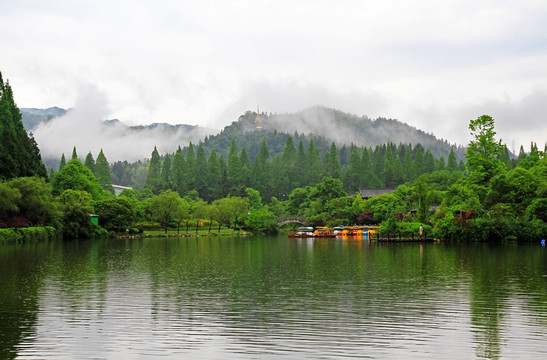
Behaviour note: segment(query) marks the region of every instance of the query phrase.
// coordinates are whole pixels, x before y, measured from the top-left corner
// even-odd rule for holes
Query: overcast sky
[[[486,114],[494,116],[498,136],[510,146],[523,144],[528,151],[531,140],[542,148],[547,140],[547,1],[416,0],[408,1],[377,0],[333,1],[309,0],[164,1],[129,0],[125,1],[0,0],[0,72],[11,82],[18,107],[74,107],[84,88],[95,87],[100,95],[91,101],[101,109],[97,114],[133,125],[157,122],[196,124],[220,129],[259,104],[261,111],[276,113],[293,112],[315,105],[321,105],[360,115],[395,118],[453,143],[467,144],[470,138],[468,124],[470,119]]]

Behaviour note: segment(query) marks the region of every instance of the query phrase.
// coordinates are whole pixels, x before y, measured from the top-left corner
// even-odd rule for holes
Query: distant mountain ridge
[[[247,111],[236,120],[219,131],[199,126],[182,124],[174,125],[159,122],[147,125],[129,126],[117,119],[104,120],[104,126],[112,126],[112,133],[122,136],[128,135],[149,137],[155,134],[158,143],[175,134],[187,134],[178,138],[182,147],[191,141],[195,144],[201,143],[208,152],[214,148],[217,153],[227,157],[232,137],[236,142],[239,149],[245,148],[252,162],[263,140],[266,141],[272,156],[282,152],[287,136],[291,135],[296,146],[302,140],[305,146],[311,137],[322,155],[333,142],[340,148],[348,148],[353,145],[359,147],[373,147],[386,143],[420,145],[431,150],[436,158],[443,154],[446,159],[452,147],[459,159],[463,159],[465,148],[449,143],[430,134],[397,120],[383,118],[371,119],[366,116],[358,116],[322,106],[314,106],[295,113],[277,114]],[[33,131],[41,123],[50,121],[56,117],[67,114],[70,110],[54,107],[45,109],[21,108],[24,126],[27,131]],[[152,148],[146,151],[151,154]],[[175,148],[168,152],[174,152]]]
[[[33,131],[42,123],[46,123],[57,117],[65,115],[71,110],[69,109],[64,109],[57,107],[51,107],[46,109],[32,108],[19,108],[22,116],[23,125],[27,132]],[[166,123],[154,123],[147,125],[143,125],[131,126],[127,125],[118,119],[110,119],[102,121],[105,125],[125,128],[136,131],[151,129],[161,129],[165,131],[194,130],[201,126],[180,124],[174,125]]]
[[[458,159],[463,159],[465,148],[437,138],[433,135],[394,119],[378,118],[373,120],[365,116],[359,116],[320,106],[315,106],[296,113],[284,114],[271,114],[248,111],[222,130],[219,134],[207,137],[202,143],[207,150],[214,148],[217,153],[227,155],[231,138],[235,138],[239,148],[245,147],[251,160],[258,151],[261,141],[265,139],[272,156],[282,151],[282,142],[290,133],[296,146],[300,140],[306,142],[313,137],[315,144],[319,149],[321,154],[329,148],[333,141],[338,147],[348,147],[352,145],[359,147],[373,147],[388,143],[399,144],[399,143],[415,145],[420,144],[425,148],[431,150],[436,158],[443,154],[446,159],[452,147]]]

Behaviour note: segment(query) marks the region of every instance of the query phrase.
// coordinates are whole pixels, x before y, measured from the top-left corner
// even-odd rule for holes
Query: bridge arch
[[[301,216],[297,216],[292,215],[288,216],[287,216],[276,219],[276,221],[280,227],[281,227],[290,223],[295,223],[300,224],[304,226],[308,225],[307,219]]]

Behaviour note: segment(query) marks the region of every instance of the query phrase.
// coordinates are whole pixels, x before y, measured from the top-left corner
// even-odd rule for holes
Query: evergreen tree
[[[437,166],[437,170],[441,171],[446,169],[446,165],[444,157],[444,155],[441,155],[439,158],[438,164]]]
[[[59,171],[67,164],[64,153],[62,153],[62,154],[59,167]]]
[[[517,164],[521,161],[527,158],[527,154],[526,154],[522,145],[520,147],[519,154],[517,160]]]
[[[247,149],[243,148],[242,149],[240,153],[240,160],[241,164],[243,167],[247,167],[249,170],[251,167],[250,160],[246,150]]]
[[[161,186],[161,160],[158,151],[155,145],[153,152],[152,152],[147,175],[146,180],[146,187],[150,188],[154,194],[158,194],[160,190]]]
[[[189,191],[194,189],[194,184],[196,173],[196,168],[195,163],[196,163],[194,147],[191,141],[187,148],[186,159],[186,168],[185,185],[188,190]]]
[[[227,177],[230,190],[229,191],[231,195],[236,196],[241,195],[244,190],[242,177],[243,173],[243,169],[240,158],[238,153],[236,144],[234,139],[232,139],[231,148],[230,146],[227,168]]]
[[[322,170],[321,169],[321,159],[317,147],[315,147],[314,142],[312,138],[310,138],[308,146],[307,154],[308,168],[308,176],[307,183],[313,186],[321,181],[322,176],[321,175]]]
[[[447,168],[447,170],[452,172],[458,170],[458,165],[455,153],[454,152],[453,148],[451,148],[448,159]]]
[[[399,154],[397,154],[394,162],[393,169],[393,174],[394,182],[395,186],[397,186],[404,183],[404,174],[402,162],[400,158]]]
[[[426,173],[425,156],[425,151],[422,145],[418,144],[414,149],[414,165],[416,170],[416,174],[418,177],[423,174]]]
[[[37,176],[47,178],[47,172],[41,160],[41,156],[36,143],[33,137],[28,135],[23,126],[21,113],[14,100],[12,89],[8,81],[4,82],[0,72],[0,179],[8,179],[19,177]]]
[[[282,176],[286,179],[286,183],[282,185],[287,193],[292,189],[299,183],[298,179],[299,175],[296,166],[297,151],[293,143],[292,137],[289,135],[287,138],[283,152],[281,156]]]
[[[326,163],[325,161],[326,169],[326,175],[335,179],[341,179],[342,173],[341,165],[336,146],[334,142],[332,142],[331,146],[328,152],[328,157],[326,154]]]
[[[416,171],[412,157],[412,152],[409,148],[405,153],[404,161],[403,166],[404,182],[409,182],[414,181],[417,177]]]
[[[112,186],[112,178],[108,162],[104,154],[102,149],[101,149],[96,161],[95,166],[95,175],[97,178],[99,183],[103,188],[105,190],[113,194],[114,194],[114,190]]]
[[[228,196],[229,192],[229,184],[227,172],[227,165],[224,159],[224,157],[222,153],[219,157],[219,158],[218,162],[220,166],[221,177],[220,188],[220,197],[224,197]]]
[[[165,154],[162,165],[161,176],[161,188],[167,190],[167,189],[171,189],[172,185],[172,163],[169,154]]]
[[[344,180],[344,186],[347,191],[356,191],[360,188],[361,180],[364,176],[363,166],[359,152],[355,147],[351,154],[345,175]]]
[[[500,160],[505,164],[506,164],[507,169],[510,170],[512,169],[512,163],[507,146],[504,146],[503,152],[502,152],[500,156]]]
[[[72,158],[71,157],[72,161],[74,159],[78,159],[77,150],[76,152],[76,148],[75,146],[73,147]]]
[[[91,151],[87,154],[84,165],[94,173],[95,173],[95,161],[91,152]]]
[[[251,167],[249,158],[247,152],[245,148],[244,147],[240,153],[240,159],[242,166],[242,170],[241,179],[243,187],[246,188],[250,186],[251,176]]]
[[[222,197],[221,189],[220,187],[222,175],[221,168],[218,158],[216,154],[215,149],[212,149],[209,156],[208,161],[208,173],[207,184],[208,192],[202,195],[202,198],[207,201],[211,201],[219,199]]]
[[[384,183],[385,183],[384,178],[384,163],[385,165],[384,154],[385,154],[383,149],[382,146],[378,146],[375,148],[374,159],[373,168],[373,172],[377,177],[379,181],[381,187],[385,186]]]
[[[263,140],[258,154],[256,155],[252,165],[251,172],[251,187],[257,190],[261,195],[263,199],[267,199],[271,196],[272,192],[271,188],[270,169],[271,166],[270,161],[270,157],[268,149],[265,140]]]
[[[289,191],[287,186],[288,180],[283,175],[281,169],[282,168],[281,161],[281,157],[277,153],[272,160],[272,184],[274,195],[275,196],[283,201],[288,198]]]
[[[393,187],[397,184],[396,183],[393,171],[394,163],[393,155],[392,150],[391,144],[388,143],[386,147],[386,152],[384,158],[384,174],[383,178],[384,180],[385,186],[389,187]]]
[[[172,181],[174,189],[178,192],[180,196],[184,196],[187,191],[185,179],[186,168],[186,162],[180,146],[179,145],[174,157],[171,168],[172,168]]]
[[[371,158],[371,154],[373,154],[373,149],[364,147],[362,157],[361,159],[363,170],[364,175],[360,183],[360,187],[369,188],[375,188],[382,187],[382,183],[378,177],[374,172]]]
[[[436,169],[437,166],[436,166],[434,157],[430,149],[428,149],[426,153],[425,160],[425,169],[426,173],[433,173]]]
[[[206,155],[202,143],[198,147],[196,155],[195,172],[195,181],[194,188],[202,198],[209,192],[208,187],[209,169]]]
[[[298,174],[297,178],[296,187],[301,187],[309,184],[309,175],[308,162],[307,157],[304,150],[303,142],[299,141],[298,151],[295,165],[297,175]]]

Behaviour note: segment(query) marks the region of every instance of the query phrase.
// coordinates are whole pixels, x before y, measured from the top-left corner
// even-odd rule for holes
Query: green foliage
[[[95,234],[97,226],[92,223],[90,217],[92,210],[90,207],[79,203],[66,203],[62,208],[63,212],[62,221],[63,226],[62,227],[63,238],[67,239],[72,238],[91,238]]]
[[[13,229],[0,229],[0,244],[6,244],[27,243],[41,241],[51,241],[56,240],[60,238],[60,234],[54,227],[50,226],[43,227],[33,227]]]
[[[268,209],[270,208],[266,205],[258,208],[253,208],[246,218],[245,220],[245,224],[253,233],[258,234],[262,233],[271,235],[279,233],[279,227],[275,220],[276,220],[276,216],[273,212]]]
[[[94,174],[77,159],[74,159],[69,161],[67,165],[57,172],[52,182],[53,190],[53,195],[60,195],[65,189],[80,190],[85,191],[91,195],[93,199],[98,200],[106,196],[102,188]]]
[[[19,211],[17,204],[21,199],[22,196],[19,190],[10,186],[9,184],[5,183],[0,180],[0,216],[6,216],[14,214]]]
[[[20,177],[38,177],[47,178],[47,172],[45,167],[42,162],[40,152],[32,134],[29,135],[24,128],[21,113],[15,103],[12,89],[8,81],[4,82],[0,72],[0,180],[5,180]]]
[[[108,231],[121,232],[131,227],[135,217],[134,204],[128,199],[120,196],[116,198],[103,200],[94,204],[95,212],[99,217],[99,225],[106,229]]]
[[[99,183],[103,189],[114,195],[114,189],[112,186],[112,176],[110,171],[109,164],[104,154],[102,148],[99,154],[95,163],[95,171],[94,173]]]
[[[363,210],[373,212],[375,221],[380,223],[386,220],[393,214],[399,212],[406,212],[406,204],[395,194],[386,194],[371,198],[365,201],[363,208]]]
[[[158,152],[155,146],[151,156],[147,175],[146,180],[146,186],[151,189],[154,194],[160,193],[161,185],[161,160]]]
[[[171,190],[165,190],[151,199],[147,207],[147,211],[151,219],[160,223],[167,233],[168,225],[176,219],[181,220],[188,216],[190,206],[187,201],[183,200],[177,193]]]
[[[53,199],[51,186],[45,182],[45,178],[33,177],[22,177],[9,180],[8,185],[13,189],[17,189],[21,196],[15,203],[19,214],[24,217],[33,225],[56,224],[59,216],[57,206]]]
[[[506,165],[497,158],[503,151],[503,146],[501,140],[497,141],[495,139],[496,132],[494,130],[494,120],[491,116],[483,115],[474,120],[470,120],[469,128],[472,132],[473,140],[469,143],[466,154],[467,161],[466,166],[469,171],[469,178],[471,182],[479,186],[486,184],[496,175],[507,170]]]
[[[216,200],[211,204],[211,209],[210,209],[212,218],[220,224],[227,225],[235,225],[237,218],[242,216],[247,213],[248,209],[248,203],[245,199],[238,197],[228,197]]]

